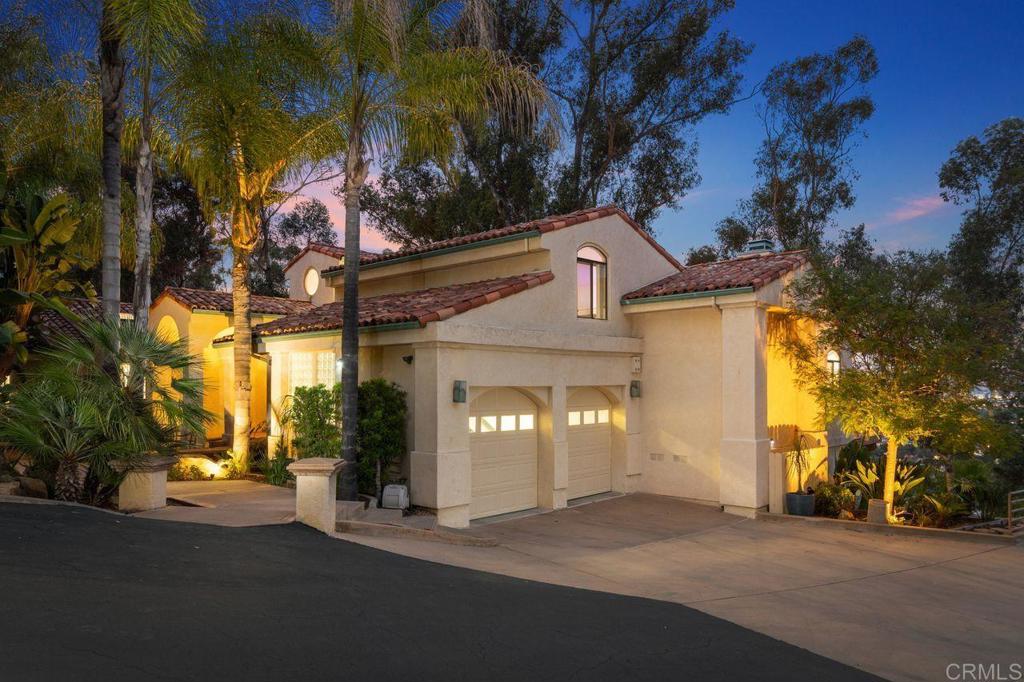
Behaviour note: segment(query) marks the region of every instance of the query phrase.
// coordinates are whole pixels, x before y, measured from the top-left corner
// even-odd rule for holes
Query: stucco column
[[[550,387],[550,397],[548,406],[539,415],[538,472],[538,505],[545,508],[558,509],[567,507],[568,457],[567,426],[567,390],[564,384]]]
[[[270,373],[269,386],[269,408],[268,423],[269,427],[267,456],[270,460],[276,455],[278,446],[284,436],[280,418],[284,408],[284,400],[287,393],[287,387],[285,371],[287,356],[280,353],[269,353],[271,361],[268,368]]]
[[[413,417],[414,425],[413,449],[410,453],[410,472],[411,500],[413,504],[436,509],[438,524],[451,527],[466,527],[469,523],[469,507],[471,492],[471,466],[468,424],[469,408],[468,403],[453,403],[453,381],[467,379],[457,361],[458,351],[434,347],[419,347],[414,350],[415,388]]]
[[[642,470],[642,436],[640,423],[642,398],[630,398],[628,385],[617,389],[618,402],[612,405],[612,478],[611,483],[613,491],[628,493],[637,491],[640,486]]]
[[[767,430],[766,321],[766,312],[751,303],[740,306],[722,308],[722,438],[720,444],[719,499],[726,511],[749,515],[768,504],[768,473],[770,442]]]

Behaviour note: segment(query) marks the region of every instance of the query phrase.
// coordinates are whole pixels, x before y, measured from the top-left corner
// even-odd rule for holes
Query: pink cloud
[[[312,184],[303,189],[302,193],[285,203],[283,207],[284,211],[290,210],[303,199],[316,198],[326,205],[332,222],[339,237],[339,244],[344,243],[344,228],[346,211],[340,200],[331,193],[332,188],[340,181],[334,180],[327,182]],[[366,216],[364,214],[360,230],[360,243],[362,249],[379,252],[386,248],[391,249],[398,249],[398,245],[389,242],[367,224]],[[372,174],[367,181],[373,182]]]
[[[906,198],[901,199],[901,204],[896,208],[886,213],[878,224],[883,225],[893,225],[908,222],[927,215],[940,211],[946,206],[946,202],[939,196],[926,196],[928,197]]]

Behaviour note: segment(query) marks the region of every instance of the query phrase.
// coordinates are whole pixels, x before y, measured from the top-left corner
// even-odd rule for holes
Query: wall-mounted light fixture
[[[413,363],[414,357],[413,355],[405,355],[401,358],[405,364],[410,365]]]
[[[641,382],[638,380],[632,380],[630,384],[630,388],[629,392],[631,398],[637,398],[641,397]]]
[[[467,403],[467,382],[464,380],[455,380],[453,384],[453,395],[452,399],[454,403]]]

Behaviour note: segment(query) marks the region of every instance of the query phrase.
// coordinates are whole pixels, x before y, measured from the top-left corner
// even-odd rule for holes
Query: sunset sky
[[[959,224],[959,209],[944,203],[938,195],[937,171],[957,142],[1006,117],[1024,115],[1024,80],[1021,57],[1024,46],[1024,3],[1013,0],[958,2],[947,0],[859,0],[855,2],[811,2],[807,0],[739,1],[722,25],[756,46],[744,69],[746,88],[754,87],[776,63],[813,52],[832,50],[858,32],[866,36],[877,49],[881,72],[869,88],[878,108],[854,157],[861,179],[856,183],[857,205],[839,218],[843,227],[864,223],[883,249],[943,247]],[[748,195],[753,182],[753,157],[762,135],[752,101],[738,105],[727,115],[707,119],[696,130],[701,149],[698,166],[704,182],[684,200],[681,210],[664,212],[655,224],[659,240],[675,254],[713,239],[716,222],[731,212],[737,200]],[[325,188],[312,191],[329,205],[338,227],[342,224],[343,210]],[[386,244],[370,229],[364,231],[367,248],[380,249]]]

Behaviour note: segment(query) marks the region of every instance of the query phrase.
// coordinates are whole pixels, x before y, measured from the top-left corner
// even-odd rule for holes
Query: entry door
[[[523,394],[512,388],[495,388],[487,391],[471,402],[469,420],[472,482],[471,487],[470,518],[479,518],[537,507],[537,413],[535,404]]]
[[[568,401],[568,479],[567,499],[572,499],[611,491],[611,407],[607,398],[597,388],[579,388],[570,394]]]

